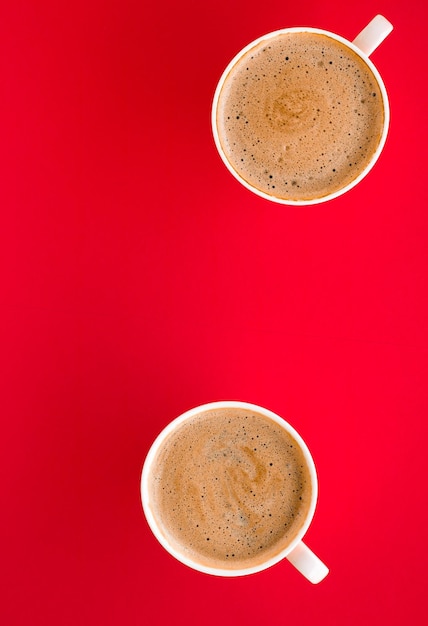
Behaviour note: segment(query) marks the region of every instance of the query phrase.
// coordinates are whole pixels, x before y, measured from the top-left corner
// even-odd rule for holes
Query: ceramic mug
[[[224,401],[211,403],[196,407],[186,412],[174,420],[161,432],[152,445],[145,460],[141,477],[141,494],[143,509],[149,526],[161,545],[174,557],[186,565],[198,571],[218,576],[235,577],[259,572],[286,558],[312,583],[317,583],[324,579],[329,570],[324,564],[303,542],[303,538],[312,520],[315,510],[318,492],[318,482],[314,462],[307,446],[301,437],[291,425],[281,417],[268,409],[250,403],[234,401]],[[281,543],[280,550],[255,564],[239,568],[232,568],[220,565],[213,566],[199,562],[197,556],[175,541],[169,531],[167,522],[162,521],[156,502],[154,487],[155,482],[162,489],[168,489],[156,469],[157,459],[165,457],[159,456],[165,454],[166,444],[185,425],[192,428],[196,417],[201,422],[205,416],[214,416],[216,420],[224,411],[231,412],[231,418],[235,412],[258,416],[265,420],[271,421],[292,438],[300,450],[303,460],[306,466],[304,472],[310,483],[310,487],[298,531],[294,532],[288,544]],[[227,487],[229,493],[239,489],[239,485],[229,483]],[[235,481],[236,475],[232,467],[232,471]],[[203,513],[209,515],[209,508]],[[192,494],[196,487],[192,485]]]
[[[212,129],[215,143],[221,158],[228,169],[237,180],[245,187],[257,195],[269,200],[286,205],[306,205],[315,204],[336,198],[351,189],[361,181],[373,167],[378,159],[383,149],[388,132],[390,115],[388,98],[384,83],[378,71],[369,58],[371,54],[382,42],[392,30],[392,24],[381,15],[377,15],[352,42],[334,33],[324,30],[306,27],[284,29],[272,32],[250,43],[235,56],[225,69],[216,87],[212,108]],[[268,183],[264,183],[258,187],[253,177],[261,174],[242,169],[239,163],[244,158],[232,157],[233,149],[229,144],[228,130],[219,132],[219,127],[223,129],[226,125],[223,119],[224,115],[221,102],[222,94],[228,92],[236,79],[234,71],[243,65],[243,58],[247,62],[252,52],[260,50],[260,46],[267,47],[273,40],[279,36],[298,33],[311,33],[317,35],[323,35],[341,44],[348,51],[355,53],[369,71],[373,81],[377,86],[381,96],[383,112],[383,121],[380,131],[376,133],[377,144],[361,164],[357,164],[356,170],[350,170],[350,175],[341,182],[338,182],[339,188],[334,188],[326,183],[326,190],[319,195],[314,191],[315,197],[306,197],[293,198],[292,188],[287,186],[287,193],[277,197],[273,188],[268,188]],[[292,123],[296,121],[307,102],[302,102],[296,94],[299,89],[294,89],[291,97],[286,91],[282,97],[282,102],[276,103],[275,115],[279,115],[280,109],[293,116]],[[279,142],[288,143],[287,135],[279,136],[288,122],[280,119],[283,128],[276,128],[274,132]],[[258,100],[264,93],[249,90],[258,88],[256,83],[256,87],[247,88],[248,101]],[[247,137],[245,145],[245,159],[251,150],[251,138]],[[310,119],[314,118],[315,126],[317,113],[313,115],[313,111],[320,111],[316,108],[310,109]],[[269,134],[262,139],[266,143],[265,152],[269,151]],[[265,163],[261,159],[260,164],[260,172],[265,164],[269,168],[269,159]],[[304,70],[302,65],[300,70],[302,81],[304,81]],[[296,185],[295,179],[282,184]],[[285,153],[277,159],[288,159]],[[327,69],[334,72],[336,66],[331,66]],[[254,132],[250,125],[246,132]],[[315,129],[309,129],[309,133],[313,133]],[[259,116],[257,124],[263,118]],[[223,133],[223,142],[219,135]],[[308,93],[314,86],[309,86]],[[275,85],[279,84],[279,78],[277,83],[270,83]],[[330,122],[334,124],[334,116]],[[298,78],[293,80],[298,84]],[[293,148],[297,154],[298,148]],[[311,152],[306,147],[306,153]],[[322,176],[326,175],[324,169]],[[291,128],[293,133],[296,128]],[[250,105],[254,107],[254,102]],[[243,156],[242,151],[239,156]],[[265,169],[266,174],[269,169]],[[290,193],[290,197],[285,197]],[[318,171],[317,175],[321,175]]]

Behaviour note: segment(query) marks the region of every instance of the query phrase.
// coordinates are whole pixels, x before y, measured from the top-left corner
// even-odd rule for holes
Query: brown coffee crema
[[[219,94],[216,123],[221,146],[231,166],[248,183],[264,193],[282,199],[294,201],[320,199],[347,186],[366,168],[379,145],[384,125],[383,99],[377,82],[370,68],[357,54],[340,42],[326,35],[307,32],[279,34],[258,44],[247,52],[231,69]]]
[[[304,523],[310,507],[312,492],[310,472],[298,443],[281,426],[261,414],[244,409],[229,408],[212,410],[197,415],[184,423],[166,439],[158,452],[151,469],[150,484],[150,505],[162,533],[179,552],[202,565],[226,569],[249,568],[274,557],[294,539]]]

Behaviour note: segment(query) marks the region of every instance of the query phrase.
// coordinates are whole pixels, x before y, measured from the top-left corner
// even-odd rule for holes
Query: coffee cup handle
[[[370,56],[374,50],[378,47],[391,32],[393,28],[392,24],[387,19],[381,15],[376,15],[369,23],[357,36],[353,41],[353,44],[357,46],[366,56]]]
[[[287,556],[287,559],[295,566],[297,570],[311,582],[314,584],[321,582],[328,574],[329,570],[325,564],[301,541]]]

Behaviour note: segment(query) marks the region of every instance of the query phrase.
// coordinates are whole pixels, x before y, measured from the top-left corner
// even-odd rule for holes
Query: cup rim
[[[319,28],[298,26],[280,29],[262,35],[245,46],[233,57],[224,70],[217,84],[214,94],[211,110],[211,124],[214,141],[219,155],[229,171],[244,187],[261,197],[275,203],[290,206],[305,206],[323,203],[338,197],[355,187],[371,170],[377,161],[384,147],[388,133],[390,120],[390,110],[389,101],[385,85],[379,72],[369,57],[351,41],[333,32]],[[260,190],[240,176],[230,163],[222,148],[217,129],[217,110],[220,93],[229,73],[237,62],[248,52],[257,45],[281,34],[298,33],[306,32],[324,35],[338,41],[349,48],[363,60],[372,72],[378,84],[382,96],[384,119],[382,134],[377,147],[366,167],[348,184],[336,191],[319,198],[300,200],[285,199],[276,197]]]
[[[217,576],[230,577],[244,576],[262,571],[276,564],[293,551],[308,530],[314,515],[318,496],[318,483],[315,465],[308,447],[300,435],[289,422],[277,414],[270,410],[255,404],[241,401],[216,401],[197,406],[185,412],[173,420],[161,431],[152,444],[144,462],[141,475],[140,491],[143,510],[151,530],[163,548],[179,561],[197,571]],[[149,491],[150,469],[158,451],[168,435],[183,423],[198,414],[214,410],[219,410],[224,408],[233,408],[250,410],[271,419],[285,429],[297,442],[304,456],[310,474],[312,491],[309,509],[303,525],[292,541],[276,555],[257,565],[245,568],[231,569],[204,565],[179,552],[168,540],[162,532],[157,522],[151,507]]]

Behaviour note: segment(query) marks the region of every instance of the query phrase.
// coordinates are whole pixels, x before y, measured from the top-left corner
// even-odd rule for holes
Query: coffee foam
[[[339,190],[353,181],[368,165],[380,142],[384,123],[383,99],[378,84],[370,68],[356,53],[335,39],[319,33],[298,32],[279,34],[258,44],[247,52],[231,69],[219,95],[216,121],[220,143],[227,158],[234,169],[246,182],[269,195],[290,200],[309,200],[320,198]]]
[[[277,424],[263,415],[240,409],[221,409],[200,414],[183,424],[167,438],[158,453],[151,470],[151,507],[163,534],[179,552],[204,565],[226,569],[238,569],[254,566],[276,555],[294,539],[307,517],[311,500],[311,479],[303,453],[293,437]]]

